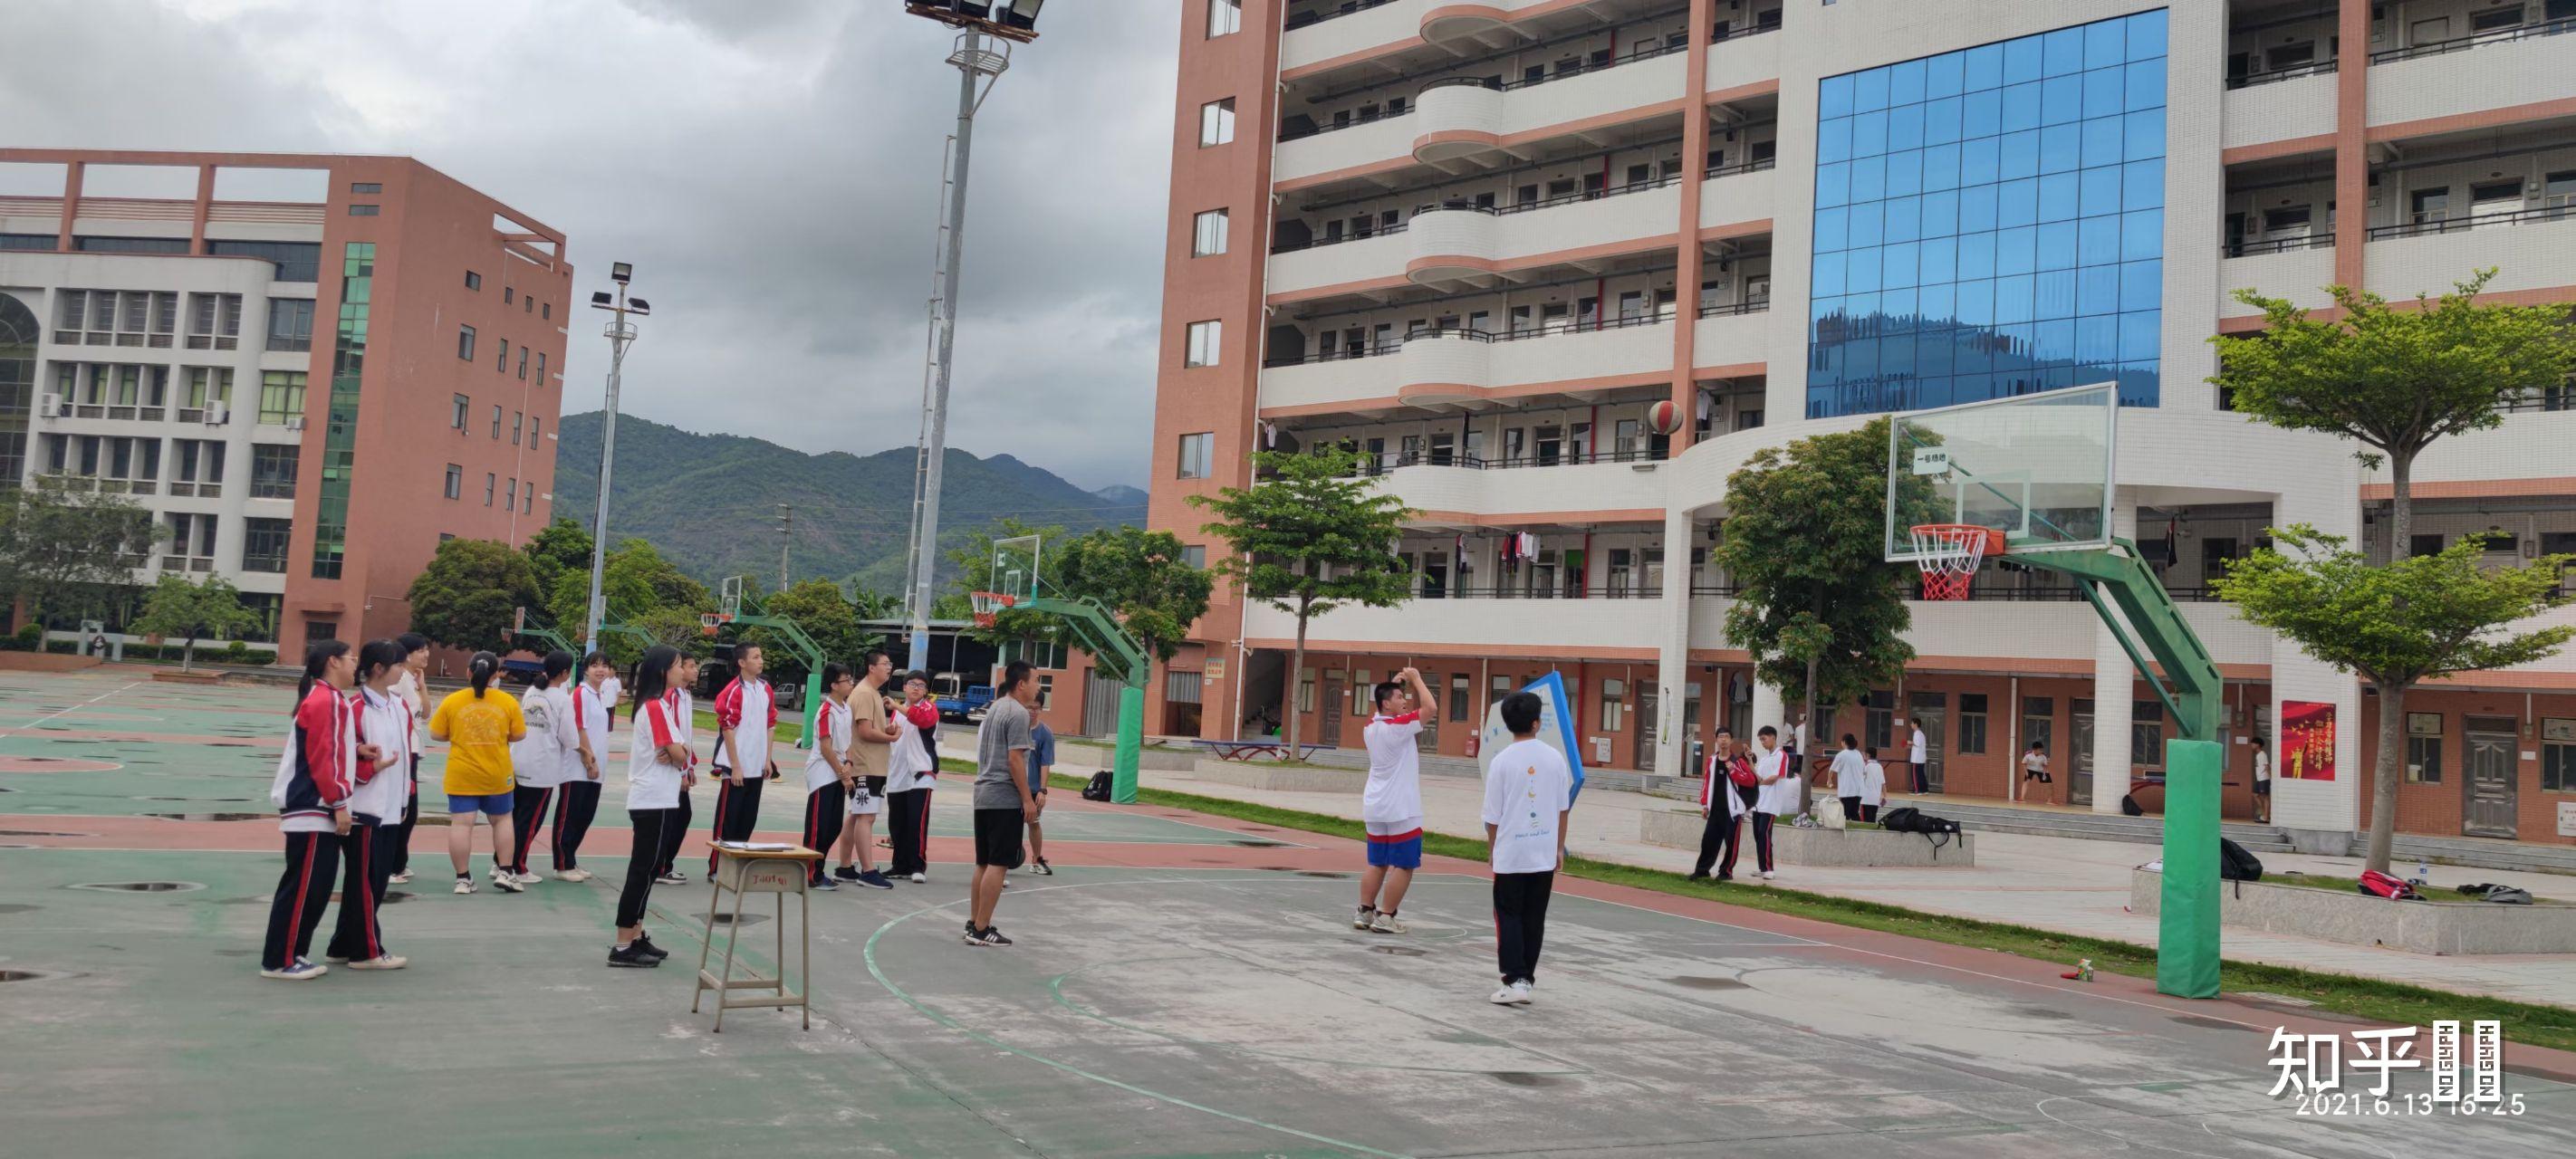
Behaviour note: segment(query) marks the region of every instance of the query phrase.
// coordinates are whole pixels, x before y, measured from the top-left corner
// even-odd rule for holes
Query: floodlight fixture
[[[617,262],[612,265],[612,280],[621,285],[629,283],[631,279],[632,267],[631,263]]]

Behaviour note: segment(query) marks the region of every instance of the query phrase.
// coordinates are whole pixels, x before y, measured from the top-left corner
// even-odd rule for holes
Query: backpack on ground
[[[2487,883],[2461,885],[2455,888],[2460,894],[2486,901],[2503,904],[2528,905],[2534,904],[2534,899],[2528,890],[2510,885]]]
[[[1881,829],[1922,834],[1937,850],[1962,834],[1962,827],[1958,821],[1922,813],[1917,807],[1903,806],[1889,811],[1880,818]]]
[[[1112,774],[1107,771],[1100,771],[1095,773],[1080,793],[1083,799],[1092,801],[1107,802],[1112,799]]]
[[[2222,880],[2242,882],[2260,880],[2264,871],[2263,863],[2246,849],[2231,840],[2222,838],[2220,844],[2220,876]]]
[[[2373,870],[2364,870],[2360,876],[2358,886],[2360,892],[2367,895],[2398,900],[2423,900],[2411,883],[2389,874]]]
[[[2143,808],[2133,795],[2124,795],[2119,802],[2119,807],[2122,815],[2134,817],[2142,816],[2144,812]]]

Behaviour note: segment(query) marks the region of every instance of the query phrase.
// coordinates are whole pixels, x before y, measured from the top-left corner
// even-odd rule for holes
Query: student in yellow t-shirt
[[[444,778],[450,820],[448,834],[449,851],[456,874],[455,894],[475,893],[470,863],[475,813],[487,816],[492,829],[493,884],[503,892],[518,893],[524,888],[504,864],[513,841],[512,818],[515,785],[509,745],[527,737],[525,722],[519,703],[506,692],[489,687],[500,663],[494,653],[478,652],[469,661],[471,687],[451,693],[437,705],[428,724],[432,739],[450,743]]]

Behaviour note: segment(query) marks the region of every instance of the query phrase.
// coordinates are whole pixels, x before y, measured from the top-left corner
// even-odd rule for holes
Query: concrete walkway
[[[1976,867],[1932,869],[1780,867],[1776,885],[1945,914],[2154,945],[2159,935],[2155,918],[2128,912],[2130,870],[2158,855],[2153,845],[1979,831]],[[2435,956],[2231,929],[2223,935],[2226,957],[2566,1007],[2576,1007],[2576,954]],[[1570,851],[1597,860],[1686,873],[1695,859],[1693,852],[1644,844],[1639,838],[1641,813],[1689,807],[1683,803],[1639,793],[1586,789],[1573,813]],[[1358,816],[1359,793],[1269,791],[1238,787],[1190,773],[1147,771],[1140,775],[1145,786],[1351,818]],[[1429,831],[1480,839],[1481,786],[1463,777],[1426,774],[1421,781]],[[2576,882],[2559,875],[2434,866],[2435,888],[2482,880],[2521,885],[2544,897],[2564,899],[2576,891]],[[2353,878],[2361,869],[2360,859],[2266,853],[2265,868]],[[1059,772],[1088,774],[1094,768],[1081,762],[1100,750],[1067,745]],[[1739,863],[1739,882],[1762,885]],[[971,759],[973,753],[950,748],[944,754]]]

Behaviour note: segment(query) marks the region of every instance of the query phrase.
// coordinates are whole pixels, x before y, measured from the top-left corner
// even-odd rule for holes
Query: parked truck
[[[966,675],[954,672],[937,674],[932,679],[933,698],[943,720],[972,722],[981,720],[995,697],[993,686],[986,684],[966,685]]]

